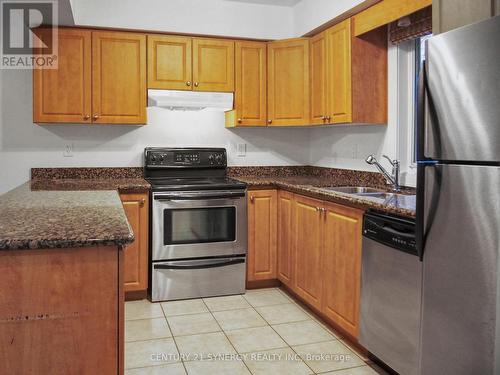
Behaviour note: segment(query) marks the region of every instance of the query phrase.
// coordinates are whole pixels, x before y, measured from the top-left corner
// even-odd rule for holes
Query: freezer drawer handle
[[[209,263],[194,265],[182,265],[164,264],[154,265],[154,269],[176,269],[180,270],[199,269],[213,268],[232,265],[243,263],[245,262],[245,259],[234,259],[236,260],[224,261],[226,262]]]
[[[154,197],[155,200],[195,200],[216,199],[239,198],[245,197],[245,191],[239,191],[237,192],[228,192],[220,193],[222,192],[208,193],[181,193],[159,194],[155,194]]]

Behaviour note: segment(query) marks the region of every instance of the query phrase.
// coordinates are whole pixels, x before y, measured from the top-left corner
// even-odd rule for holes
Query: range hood
[[[188,91],[174,90],[168,90],[148,89],[148,106],[166,108],[172,110],[182,110],[195,111],[207,108],[222,111],[233,110],[233,93],[209,92]]]

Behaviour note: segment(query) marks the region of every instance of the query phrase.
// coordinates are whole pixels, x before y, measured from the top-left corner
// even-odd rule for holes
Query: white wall
[[[73,0],[75,24],[85,26],[108,27],[152,30],[166,32],[252,38],[261,39],[279,39],[291,37],[293,33],[293,8],[287,7],[244,3],[219,0],[121,0]]]
[[[322,25],[328,22],[334,18],[365,2],[365,0],[302,0],[297,4],[295,5],[293,14],[294,20],[294,36],[301,36]]]

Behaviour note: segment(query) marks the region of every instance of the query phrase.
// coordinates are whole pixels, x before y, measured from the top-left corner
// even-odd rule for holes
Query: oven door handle
[[[214,192],[174,192],[170,193],[154,194],[153,197],[154,200],[195,200],[218,199],[237,198],[241,198],[245,197],[245,191],[228,191],[220,192],[222,191]]]
[[[175,262],[159,264],[154,265],[154,269],[166,269],[181,270],[200,269],[213,268],[226,266],[238,264],[245,262],[245,258],[240,258],[227,261],[222,261],[222,262],[210,260],[210,261],[198,261],[188,262],[193,264],[175,264]],[[182,263],[187,263],[186,261]]]

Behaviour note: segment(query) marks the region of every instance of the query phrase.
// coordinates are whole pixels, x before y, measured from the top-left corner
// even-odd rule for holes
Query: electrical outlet
[[[64,157],[73,157],[74,155],[74,143],[67,143],[66,145],[65,143],[63,154]]]
[[[237,156],[241,157],[245,157],[246,155],[246,143],[240,143],[238,144],[237,145]]]

